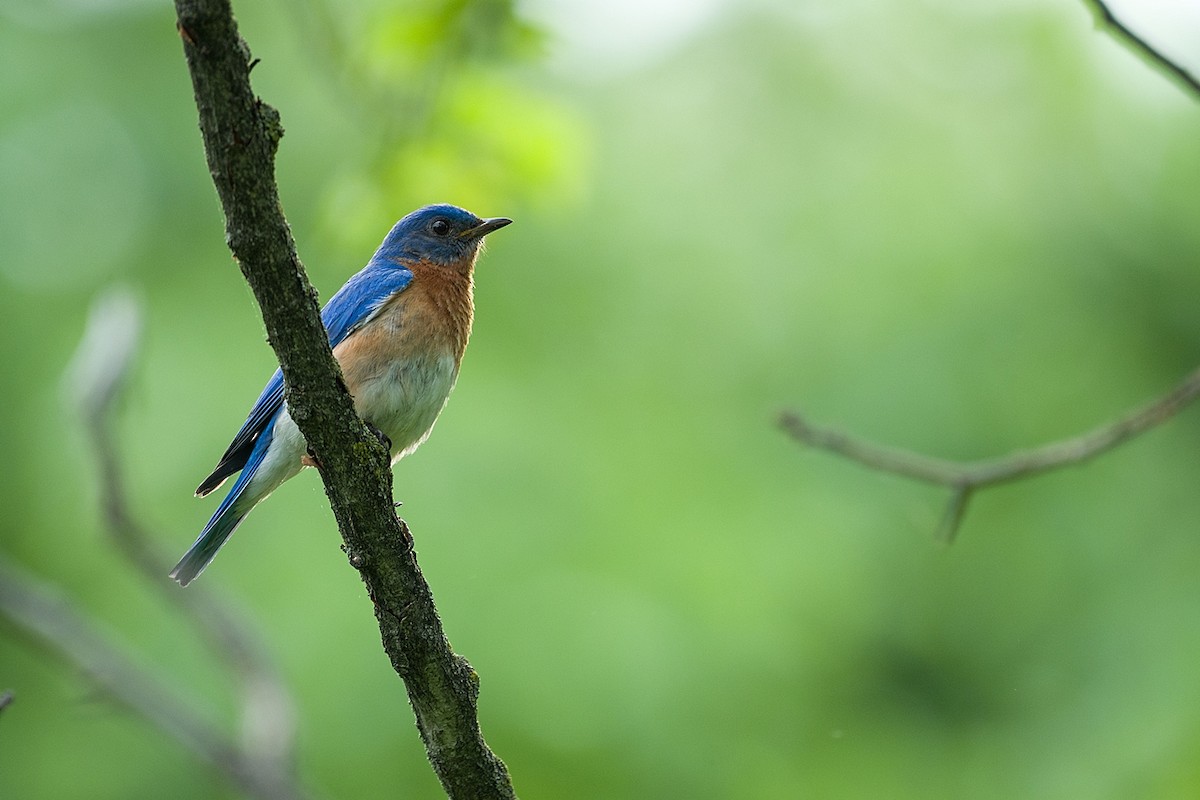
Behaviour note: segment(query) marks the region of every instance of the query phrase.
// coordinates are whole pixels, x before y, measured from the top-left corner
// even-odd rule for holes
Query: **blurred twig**
[[[289,772],[293,764],[295,714],[291,697],[255,633],[211,591],[179,592],[167,576],[172,560],[162,553],[129,508],[123,473],[111,431],[113,406],[128,377],[139,344],[142,321],[141,307],[132,291],[125,287],[112,287],[93,302],[85,330],[68,370],[64,388],[79,412],[96,459],[104,519],[111,541],[131,565],[182,613],[187,622],[199,632],[236,678],[241,694],[242,747],[252,758],[271,763],[273,771]]]
[[[799,442],[832,452],[871,468],[950,488],[952,494],[939,528],[939,539],[953,541],[974,491],[1005,482],[1021,479],[1091,459],[1166,421],[1200,396],[1200,372],[1199,368],[1164,395],[1111,422],[1079,436],[1001,457],[969,462],[941,459],[906,450],[887,447],[838,431],[813,425],[795,412],[782,412],[779,425]]]
[[[15,696],[10,689],[0,693],[0,713],[13,703]]]
[[[226,741],[221,732],[202,716],[177,693],[125,655],[126,649],[115,646],[108,637],[101,634],[98,622],[84,617],[50,587],[0,560],[0,614],[73,666],[115,700],[140,715],[225,773],[246,794],[259,800],[296,800],[303,796],[287,775],[274,770],[272,766],[250,757]]]
[[[998,458],[967,462],[947,460],[881,445],[835,430],[814,425],[795,412],[787,411],[780,415],[779,424],[797,441],[835,453],[871,468],[950,488],[952,492],[938,530],[939,539],[953,541],[975,490],[1028,477],[1050,470],[1082,462],[1101,454],[1169,419],[1200,395],[1200,370],[1196,370],[1167,394],[1118,419],[1080,436]],[[1101,23],[1112,29],[1114,35],[1169,74],[1195,96],[1200,97],[1200,81],[1186,69],[1166,56],[1122,23],[1102,0],[1085,0],[1094,9]]]
[[[1106,25],[1114,31],[1114,35],[1170,75],[1177,81],[1182,84],[1196,97],[1200,99],[1200,81],[1181,65],[1166,56],[1121,22],[1112,12],[1103,0],[1086,0],[1093,8],[1102,24]]]
[[[194,90],[206,158],[225,215],[226,241],[260,305],[269,341],[281,365],[289,411],[314,454],[351,564],[358,570],[373,604],[385,651],[404,682],[431,765],[450,798],[515,798],[507,770],[483,740],[477,716],[478,675],[449,647],[428,586],[418,566],[407,529],[394,513],[390,464],[385,448],[370,434],[356,413],[331,351],[315,297],[282,212],[274,176],[274,157],[282,132],[278,112],[255,96],[249,81],[250,52],[235,23],[229,0],[175,0],[177,23]]]

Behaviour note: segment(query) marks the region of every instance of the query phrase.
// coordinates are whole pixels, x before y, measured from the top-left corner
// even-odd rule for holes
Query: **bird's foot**
[[[370,422],[365,422],[368,429],[379,441],[390,454],[392,450],[392,443],[389,437],[378,428]]]
[[[317,460],[316,456],[310,448],[301,458],[302,466],[309,467],[320,467],[319,461]]]

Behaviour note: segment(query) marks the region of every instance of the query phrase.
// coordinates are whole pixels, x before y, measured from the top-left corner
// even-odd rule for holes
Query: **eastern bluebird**
[[[430,205],[413,212],[395,224],[364,269],[353,276],[330,300],[320,315],[360,417],[384,438],[394,462],[413,451],[427,438],[454,385],[471,329],[473,314],[473,269],[486,235],[512,222],[505,218],[483,219],[452,205]],[[277,369],[212,473],[197,487],[196,496],[206,496],[240,469],[240,475],[191,548],[169,574],[183,586],[199,575],[249,512],[281,484],[312,464],[304,438],[291,418],[284,398],[282,372]]]

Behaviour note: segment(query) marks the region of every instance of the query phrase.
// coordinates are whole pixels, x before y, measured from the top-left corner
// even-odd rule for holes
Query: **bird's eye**
[[[445,236],[451,231],[451,226],[447,220],[439,218],[433,221],[430,226],[430,229],[432,233],[438,236]]]

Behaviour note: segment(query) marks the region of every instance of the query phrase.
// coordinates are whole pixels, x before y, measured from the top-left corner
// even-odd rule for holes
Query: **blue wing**
[[[350,279],[330,300],[323,309],[321,317],[328,334],[330,346],[335,347],[371,317],[389,298],[405,289],[412,280],[412,271],[398,265],[378,266],[374,262]],[[245,467],[258,437],[282,407],[284,387],[282,373],[278,368],[270,379],[238,432],[213,471],[196,490],[197,497],[206,495],[221,485],[227,477]]]
[[[404,290],[412,282],[413,274],[408,268],[394,265],[385,268],[371,265],[355,275],[331,298],[322,311],[322,321],[328,333],[331,347],[335,347],[365,322],[391,297]]]
[[[261,498],[253,498],[251,503],[239,503],[255,473],[265,458],[271,444],[274,420],[269,420],[255,442],[242,472],[197,539],[169,574],[184,587],[201,573],[216,555],[219,550]]]

